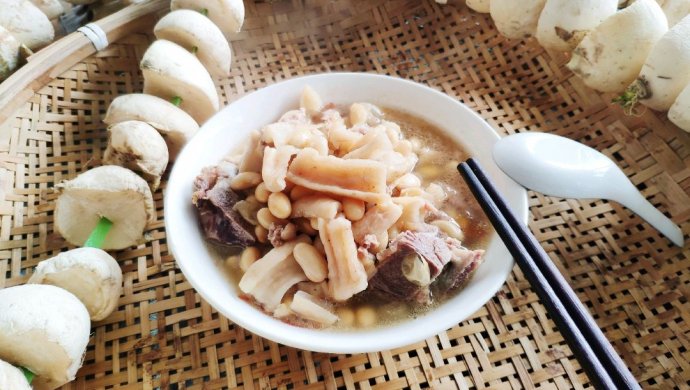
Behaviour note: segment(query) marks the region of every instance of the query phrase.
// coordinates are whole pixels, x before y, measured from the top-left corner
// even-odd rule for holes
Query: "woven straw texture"
[[[584,142],[615,159],[646,197],[688,231],[690,214],[690,136],[669,124],[664,115],[650,112],[632,118],[586,87],[565,68],[566,57],[546,53],[533,41],[506,40],[498,34],[489,17],[469,11],[460,0],[441,6],[429,0],[353,1],[282,0],[254,2],[247,0],[245,29],[233,42],[235,56],[231,76],[217,83],[225,103],[271,83],[308,73],[336,71],[376,72],[410,79],[444,92],[473,108],[503,134],[528,131],[552,132]],[[152,241],[139,247],[114,253],[125,273],[124,290],[118,310],[106,320],[95,324],[83,367],[66,389],[136,389],[305,388],[390,389],[413,388],[577,389],[592,387],[528,283],[516,267],[499,293],[470,318],[442,334],[396,350],[358,355],[332,355],[295,350],[252,335],[219,315],[190,287],[168,250],[163,223],[163,184],[155,195],[159,220],[148,228]],[[644,388],[688,388],[690,384],[690,251],[675,247],[631,212],[612,202],[563,200],[530,193],[530,227],[582,299]],[[0,130],[0,288],[26,283],[35,264],[69,247],[53,230],[54,184],[99,164],[108,137],[101,119],[113,97],[143,89],[138,63],[152,39],[151,30],[133,33],[74,66],[41,89]]]

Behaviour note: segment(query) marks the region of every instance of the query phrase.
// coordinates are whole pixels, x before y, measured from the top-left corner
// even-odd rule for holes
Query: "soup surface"
[[[230,156],[218,166],[229,172],[223,194],[233,192],[231,209],[239,214],[240,223],[219,216],[222,205],[209,211],[200,200],[220,186],[206,183],[206,191],[194,193],[201,224],[231,283],[238,285],[245,298],[267,313],[297,326],[353,329],[383,326],[421,315],[458,292],[481,263],[481,257],[491,231],[490,225],[456,170],[457,164],[468,157],[464,150],[430,123],[403,112],[362,104],[345,107],[330,105],[310,108],[303,94],[302,108],[287,113],[277,122],[254,134],[245,147]],[[370,178],[379,174],[384,164],[384,189]],[[290,202],[291,211],[280,209],[278,200]],[[377,162],[351,165],[353,160]],[[290,148],[287,156],[280,156],[281,149]],[[221,232],[229,226],[231,236]],[[346,173],[340,178],[339,164]],[[300,172],[300,164],[307,168]]]

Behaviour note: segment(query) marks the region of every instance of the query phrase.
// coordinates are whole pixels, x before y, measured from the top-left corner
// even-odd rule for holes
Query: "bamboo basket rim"
[[[18,69],[4,81],[0,83],[0,128],[25,103],[41,88],[46,85],[74,65],[97,52],[96,48],[90,39],[83,33],[75,31],[55,41],[28,57],[26,64]],[[154,15],[169,8],[170,0],[152,0],[131,4],[99,20],[91,22],[99,27],[106,33],[108,45],[119,40],[127,35],[147,29],[152,25]]]

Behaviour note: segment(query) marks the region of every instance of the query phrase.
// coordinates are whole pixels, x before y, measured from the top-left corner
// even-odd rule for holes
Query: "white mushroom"
[[[172,42],[159,39],[152,44],[145,53],[140,65],[144,79],[144,93],[153,95],[166,99],[171,99],[177,97],[181,99],[180,107],[189,114],[200,124],[204,122],[219,109],[219,98],[212,79],[210,75],[198,58],[182,47]]]
[[[634,3],[606,19],[588,34],[584,38],[574,50],[570,61],[567,65],[574,73],[581,77],[585,85],[593,89],[604,92],[621,92],[636,79],[647,57],[653,46],[664,34],[668,30],[666,18],[660,6],[653,0],[638,0]]]
[[[82,362],[82,358],[89,340],[90,324],[88,311],[75,295],[63,289],[48,285],[21,285],[0,290],[0,359],[17,366],[25,367],[36,375],[32,384],[35,389],[54,389],[74,379],[76,373]]]
[[[619,98],[624,107],[629,108],[637,102],[655,110],[662,111],[669,110],[684,88],[690,81],[690,50],[688,50],[689,42],[687,38],[690,34],[690,14],[672,27],[653,45],[637,78]]]
[[[667,116],[672,123],[689,133],[690,131],[690,82],[680,93],[668,111]]]
[[[147,223],[155,221],[155,210],[150,189],[146,182],[130,170],[117,166],[108,165],[94,168],[81,174],[74,179],[55,185],[59,195],[56,202],[54,214],[55,229],[70,243],[77,246],[82,246],[102,217],[109,219],[114,224],[101,246],[103,250],[122,249],[143,242],[143,233]]]
[[[4,361],[0,360],[0,389],[5,390],[31,390],[31,387],[28,382],[22,371],[18,368]]]
[[[547,50],[570,51],[574,49],[586,34],[609,16],[616,12],[618,4],[617,0],[547,0],[538,21],[536,37],[540,44]]]
[[[492,0],[466,0],[466,5],[473,10],[477,12],[484,13],[489,13],[490,5],[490,1]]]
[[[0,81],[5,79],[19,66],[20,52],[20,42],[7,30],[0,25]]]
[[[47,45],[54,39],[54,30],[53,26],[45,14],[28,0],[0,0],[0,25],[12,33],[16,39],[31,49],[36,49]]]
[[[230,71],[231,61],[231,49],[221,30],[208,18],[196,11],[181,9],[172,12],[164,16],[154,27],[154,33],[157,38],[171,41],[189,50],[196,55],[212,76],[219,77],[227,77]]]
[[[690,0],[666,0],[661,5],[664,12],[668,20],[668,26],[671,27],[676,24],[682,19],[690,13]]]
[[[240,31],[244,20],[245,12],[244,4],[242,0],[171,0],[171,10],[182,9],[190,9],[200,12],[205,15],[219,27],[227,37],[231,36]]]
[[[490,6],[490,13],[498,31],[503,35],[512,39],[518,39],[533,36],[536,32],[539,17],[544,7],[546,0],[492,0]]]
[[[143,94],[129,94],[119,96],[112,101],[103,120],[106,124],[111,125],[124,121],[135,120],[146,122],[160,132],[167,144],[170,161],[174,161],[179,152],[189,139],[198,131],[199,127],[195,120],[188,114],[170,102],[155,96]]]
[[[52,258],[40,262],[28,282],[30,284],[42,284],[60,287],[74,294],[86,307],[92,321],[99,321],[105,319],[116,309],[122,289],[122,272],[116,260],[106,252],[97,248],[83,247],[63,252]]]
[[[33,4],[41,10],[49,19],[53,19],[58,17],[64,12],[64,8],[62,4],[59,0],[30,0]]]
[[[144,122],[138,121],[126,121],[115,124],[109,128],[110,138],[108,145],[104,153],[103,164],[118,165],[130,169],[135,172],[140,173],[145,180],[150,183],[151,190],[155,191],[159,186],[161,177],[168,165],[168,149],[163,137],[151,126]]]

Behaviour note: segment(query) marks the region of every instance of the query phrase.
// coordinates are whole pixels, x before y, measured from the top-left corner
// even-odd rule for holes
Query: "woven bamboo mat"
[[[471,12],[458,0],[442,7],[429,0],[391,1],[293,1],[246,2],[247,16],[244,30],[233,44],[235,56],[231,77],[218,82],[225,102],[269,84],[302,74],[333,71],[357,71],[389,74],[421,82],[451,95],[474,109],[503,134],[529,130],[551,132],[582,141],[615,159],[646,197],[681,224],[686,234],[690,228],[690,136],[667,123],[666,117],[648,112],[639,117],[628,117],[603,97],[586,88],[564,68],[565,58],[548,54],[532,41],[508,41],[498,35],[489,17]],[[256,337],[217,314],[187,283],[167,248],[162,217],[163,186],[155,195],[159,216],[150,229],[150,243],[114,254],[125,272],[124,293],[118,310],[108,320],[95,324],[83,367],[67,389],[114,388],[118,389],[319,388],[434,388],[559,389],[592,387],[541,304],[517,267],[499,293],[471,318],[430,339],[395,350],[359,355],[330,355],[293,349]],[[675,247],[637,217],[616,203],[557,199],[531,193],[531,229],[587,305],[644,388],[688,388],[690,384],[690,252]],[[25,283],[36,263],[68,247],[52,229],[53,184],[99,164],[108,136],[100,119],[114,96],[143,89],[137,63],[153,37],[148,32],[136,32],[74,66],[35,94],[0,130],[0,288]]]

